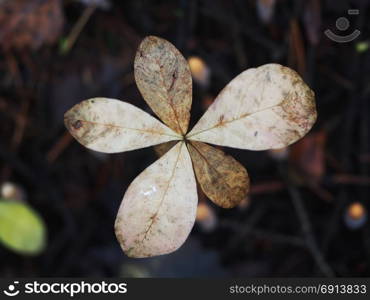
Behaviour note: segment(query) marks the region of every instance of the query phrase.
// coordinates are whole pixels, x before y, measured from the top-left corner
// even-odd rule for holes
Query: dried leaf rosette
[[[177,49],[166,40],[150,35],[142,41],[137,52],[134,65],[136,83],[144,99],[163,123],[132,105],[118,100],[103,98],[90,99],[77,104],[65,114],[65,124],[73,136],[84,146],[93,150],[108,153],[113,153],[137,149],[172,141],[177,142],[169,151],[142,172],[129,186],[123,198],[115,223],[115,231],[122,248],[127,255],[133,257],[146,257],[169,253],[179,248],[187,238],[194,224],[198,199],[197,194],[196,177],[204,193],[216,204],[225,208],[232,208],[245,199],[249,189],[249,178],[246,169],[235,159],[209,144],[252,150],[262,150],[280,148],[290,145],[302,137],[310,130],[316,119],[316,111],[313,91],[307,86],[296,72],[278,64],[269,64],[246,70],[235,78],[225,87],[192,130],[188,131],[192,98],[192,81],[188,63]]]

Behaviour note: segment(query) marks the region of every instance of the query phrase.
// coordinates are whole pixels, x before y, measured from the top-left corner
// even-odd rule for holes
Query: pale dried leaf
[[[155,113],[160,117],[163,122],[178,133],[183,134],[187,132],[190,115],[190,111],[192,99],[192,82],[190,70],[187,62],[178,50],[169,42],[163,39],[153,36],[149,36],[144,39],[140,45],[135,58],[135,79],[138,87],[144,99]]]
[[[115,228],[116,235],[124,252],[131,257],[147,257],[169,253],[178,249],[184,242],[188,236],[194,224],[197,206],[197,196],[196,183],[191,161],[185,142],[179,142],[176,146],[141,173],[131,184],[125,194],[116,219]]]
[[[224,208],[232,208],[239,204],[242,200],[246,198],[249,188],[249,178],[246,169],[237,161],[232,157],[227,155],[222,151],[204,143],[194,141],[187,144],[190,153],[197,179],[204,193],[216,204]]]
[[[236,77],[223,89],[214,102],[187,136],[191,140],[203,141],[208,143],[243,149],[261,150],[281,148],[293,143],[302,137],[312,128],[317,116],[313,91],[306,85],[298,74],[289,68],[276,64],[268,64],[257,68],[247,70]]]
[[[140,109],[128,103],[114,99],[100,98],[93,98],[82,102],[76,105],[66,112],[64,118],[65,125],[70,132],[81,144],[90,149],[97,151],[108,153],[114,153],[142,148],[157,144],[180,139],[181,137],[159,121]]]

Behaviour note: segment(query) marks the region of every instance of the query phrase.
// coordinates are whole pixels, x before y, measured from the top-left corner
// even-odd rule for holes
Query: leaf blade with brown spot
[[[141,173],[130,185],[125,194],[118,212],[115,224],[116,235],[124,252],[131,257],[149,257],[169,253],[178,249],[184,242],[188,236],[194,224],[197,206],[197,195],[195,178],[190,157],[184,142],[180,142],[163,156]]]
[[[135,58],[134,69],[136,83],[144,99],[161,120],[171,128],[178,133],[183,134],[187,132],[190,116],[190,111],[192,100],[192,82],[190,70],[187,62],[178,50],[169,42],[163,39],[152,36],[147,36],[142,42],[139,47]]]
[[[187,144],[193,163],[194,170],[198,181],[204,193],[216,204],[224,208],[231,208],[236,206],[244,199],[245,199],[249,190],[249,178],[246,169],[237,161],[232,157],[227,155],[222,151],[206,144],[205,143],[193,141]]]
[[[219,145],[243,149],[256,150],[276,149],[290,145],[305,135],[312,128],[317,116],[313,91],[307,86],[296,72],[286,67],[276,64],[268,64],[257,68],[247,70],[236,77],[223,89],[209,108],[187,136],[188,139]]]
[[[108,153],[113,153],[132,150],[146,147],[174,140],[179,140],[181,137],[159,121],[140,109],[128,103],[114,99],[100,98],[93,98],[82,102],[76,105],[66,112],[64,118],[65,124],[70,133],[75,137],[77,141],[86,147],[93,150]]]

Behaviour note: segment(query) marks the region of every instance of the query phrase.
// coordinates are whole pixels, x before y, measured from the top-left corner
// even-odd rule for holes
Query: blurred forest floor
[[[101,0],[0,0],[0,185],[10,181],[23,191],[23,198],[44,218],[48,234],[47,246],[40,255],[32,257],[17,254],[0,245],[0,276],[134,276],[198,277],[219,276],[246,277],[269,276],[370,276],[370,230],[367,214],[369,207],[370,168],[369,102],[370,96],[369,1],[209,0],[115,1]],[[156,153],[150,148],[119,154],[106,155],[87,150],[72,139],[63,124],[63,114],[75,104],[88,98],[100,96],[121,99],[150,112],[140,95],[134,81],[133,62],[138,43],[147,35],[156,35],[169,40],[188,58],[193,56],[194,92],[191,124],[195,123],[226,84],[245,69],[273,62],[281,63],[297,70],[315,92],[319,118],[312,131],[301,141],[281,151],[254,152],[223,148],[247,168],[252,183],[250,197],[237,208],[229,210],[218,209],[200,193],[200,206],[196,226],[182,248],[173,254],[149,259],[130,259],[123,254],[114,235],[113,224],[124,191],[136,176],[156,159]],[[357,29],[362,32],[357,39],[348,43],[335,43],[323,34],[327,28],[338,34],[348,34]],[[339,17],[347,17],[351,26],[341,33],[334,27]],[[348,9],[359,9],[360,15],[347,15]]]

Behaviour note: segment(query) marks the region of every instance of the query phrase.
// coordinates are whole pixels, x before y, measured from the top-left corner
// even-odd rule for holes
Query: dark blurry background
[[[0,0],[0,169],[1,201],[15,201],[33,209],[43,221],[47,236],[46,245],[35,255],[12,249],[0,236],[0,276],[96,276],[165,277],[350,276],[370,276],[370,231],[368,219],[370,175],[369,120],[370,78],[369,1],[208,0],[127,1],[91,0]],[[122,99],[150,112],[140,95],[134,81],[133,60],[138,44],[146,35],[158,35],[173,43],[191,63],[194,80],[192,124],[196,122],[222,88],[234,77],[248,68],[276,61],[297,70],[315,92],[319,118],[311,132],[298,143],[280,151],[253,152],[224,148],[247,168],[251,179],[251,194],[239,207],[229,210],[220,209],[200,194],[200,206],[195,227],[185,244],[176,253],[149,259],[132,259],[125,256],[115,238],[113,224],[123,194],[132,180],[158,157],[152,147],[126,153],[107,155],[90,151],[73,140],[63,125],[63,114],[75,104],[87,98],[99,96]],[[360,29],[361,35],[348,43],[333,42],[323,32],[328,29],[342,37]],[[17,224],[24,219],[9,214],[8,220]],[[347,9],[358,9],[360,14],[350,15]],[[338,17],[345,17],[349,22],[345,31],[346,22]],[[5,213],[0,212],[0,222]]]

